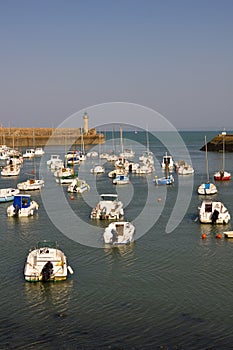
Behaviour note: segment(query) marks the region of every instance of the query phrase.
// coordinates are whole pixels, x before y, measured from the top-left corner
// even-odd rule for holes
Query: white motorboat
[[[20,193],[19,189],[9,188],[2,188],[4,189],[0,189],[0,202],[5,202],[12,201],[14,200],[14,196]]]
[[[125,166],[125,170],[127,170],[129,172],[136,172],[140,167],[139,163],[131,162],[127,163]]]
[[[58,247],[56,242],[43,241],[38,243],[34,249],[30,250],[25,263],[24,270],[24,276],[26,281],[31,282],[36,282],[40,281],[45,282],[66,280],[68,276],[68,273],[73,274],[73,269],[68,265],[66,256]]]
[[[20,172],[20,168],[21,169],[19,165],[17,165],[11,164],[6,166],[2,169],[1,174],[3,176],[18,176]]]
[[[91,168],[90,172],[93,174],[101,174],[105,173],[105,169],[104,166],[98,164],[96,165],[92,168]]]
[[[74,169],[69,167],[62,167],[62,168],[55,170],[53,174],[54,176],[59,178],[60,177],[69,176],[74,174]]]
[[[230,216],[229,212],[222,202],[216,201],[207,200],[203,200],[200,207],[198,208],[199,212],[199,219],[201,223],[214,224],[227,224],[230,220]]]
[[[123,175],[127,175],[128,173],[128,171],[123,168],[117,168],[113,170],[108,173],[108,177],[113,178],[117,177],[115,176]]]
[[[120,157],[127,159],[132,158],[134,158],[135,154],[135,152],[131,149],[124,149],[124,151],[120,153]]]
[[[199,186],[198,189],[198,194],[203,195],[212,195],[218,193],[217,188],[214,183],[210,183],[209,173],[208,160],[207,144],[206,135],[205,137],[205,144],[206,162],[206,167],[207,181]]]
[[[109,155],[108,153],[104,152],[105,153],[101,153],[99,156],[100,159],[108,159]]]
[[[181,165],[178,169],[177,171],[179,175],[190,175],[194,174],[194,170],[192,166],[186,163],[184,164],[186,165]]]
[[[19,217],[25,217],[33,215],[36,210],[38,210],[39,206],[37,202],[33,200],[31,200],[31,196],[29,195],[21,195],[19,194],[14,196],[14,201],[12,205],[7,208],[7,216],[12,217],[12,216]]]
[[[161,165],[162,169],[164,169],[165,171],[166,167],[167,165],[169,170],[173,170],[174,168],[174,162],[172,156],[168,155],[166,151],[165,157],[164,155],[162,161]]]
[[[94,151],[90,151],[92,152],[88,152],[86,156],[88,157],[86,158],[97,158],[98,156],[98,152]]]
[[[35,150],[35,156],[42,156],[46,153],[45,152],[42,147],[36,147]]]
[[[33,158],[34,158],[35,154],[35,150],[33,149],[26,149],[25,153],[22,154],[23,158],[30,158],[28,159]]]
[[[108,158],[107,159],[108,162],[114,162],[118,160],[118,156],[115,154],[109,154]]]
[[[56,182],[60,184],[70,184],[72,183],[74,179],[78,178],[78,173],[73,173],[75,174],[71,174],[66,176],[56,177]]]
[[[129,184],[130,182],[129,177],[126,175],[118,175],[113,179],[112,183],[115,185],[120,185]]]
[[[25,181],[17,184],[17,188],[20,190],[24,191],[41,190],[41,189],[44,185],[44,180],[38,179],[29,179]]]
[[[52,167],[53,164],[62,163],[63,165],[63,162],[60,157],[60,155],[56,154],[52,154],[50,158],[47,162],[47,165],[50,167]]]
[[[170,185],[174,183],[174,178],[172,174],[159,178],[156,176],[153,181],[156,185]]]
[[[100,200],[97,205],[97,206],[92,209],[91,214],[91,219],[99,219],[106,220],[104,219],[111,220],[118,220],[124,216],[123,203],[118,199],[118,195],[116,194],[103,194],[100,196]]]
[[[136,174],[143,175],[149,174],[153,173],[155,169],[154,170],[154,165],[147,162],[148,163],[144,164],[141,166],[136,170]]]
[[[82,180],[78,178],[74,178],[76,179],[73,179],[72,183],[68,186],[67,191],[73,193],[82,193],[90,189],[90,187],[85,180]]]
[[[152,152],[150,151],[147,151],[143,152],[142,156],[139,157],[139,161],[145,163],[149,162],[150,164],[154,164],[154,157]]]
[[[123,222],[114,222],[110,223],[108,227],[105,230],[103,236],[105,244],[116,245],[129,244],[133,242],[134,238],[135,228],[133,224],[129,222],[125,222],[121,221]]]
[[[233,238],[233,231],[225,231],[223,232],[225,237],[228,238]]]

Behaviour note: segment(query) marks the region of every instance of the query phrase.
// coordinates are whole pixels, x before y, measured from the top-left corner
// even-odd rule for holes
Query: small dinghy
[[[43,242],[38,242],[37,246],[32,250],[30,250],[25,263],[24,272],[25,280],[31,282],[36,282],[40,281],[45,282],[67,280],[68,273],[73,274],[73,270],[67,263],[67,259],[65,255],[58,247],[57,242],[41,241]]]

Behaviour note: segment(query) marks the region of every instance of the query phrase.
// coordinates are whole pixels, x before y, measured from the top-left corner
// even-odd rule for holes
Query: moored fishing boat
[[[72,183],[68,186],[67,191],[73,193],[82,193],[90,189],[90,187],[85,180],[82,180],[78,178],[74,178],[76,179],[73,179]]]
[[[44,180],[38,179],[29,179],[25,181],[17,184],[17,188],[20,190],[25,191],[42,190],[41,189],[44,185]]]
[[[36,210],[38,210],[39,206],[37,202],[33,200],[31,200],[31,196],[29,195],[21,195],[19,194],[14,196],[14,200],[13,204],[8,207],[7,210],[7,216],[12,217],[25,217],[33,215]]]
[[[174,162],[172,156],[168,155],[167,152],[166,153],[163,157],[161,165],[162,169],[164,169],[165,171],[166,167],[167,165],[169,169],[169,170],[173,170],[174,168]]]
[[[97,164],[92,168],[91,168],[90,172],[93,174],[101,174],[105,173],[105,169],[103,165]]]
[[[105,230],[103,236],[105,244],[109,244],[114,246],[118,245],[127,244],[133,243],[134,239],[135,228],[133,224],[129,222],[125,222],[121,221],[123,222],[114,222],[110,223],[108,227]]]
[[[24,276],[26,281],[32,282],[36,282],[40,281],[45,282],[67,280],[68,273],[73,274],[73,270],[67,263],[67,259],[64,253],[58,247],[57,242],[41,241],[43,242],[38,242],[37,246],[32,250],[28,254],[24,268]]]
[[[33,158],[34,158],[35,154],[35,150],[33,149],[26,149],[26,151],[22,154],[23,158],[30,158],[28,159]]]
[[[158,178],[156,175],[153,181],[156,185],[170,185],[174,183],[174,178],[172,174],[170,174],[170,175]]]
[[[129,184],[130,182],[129,177],[126,175],[118,175],[113,179],[112,183],[116,185],[120,185]]]
[[[101,194],[100,199],[100,200],[96,206],[92,209],[91,214],[91,219],[112,220],[118,220],[124,216],[123,203],[118,199],[118,195],[116,194]]]
[[[9,165],[8,165],[3,168],[1,172],[1,175],[4,176],[8,177],[9,176],[18,176],[20,172],[20,165],[16,165],[13,164]]]
[[[230,220],[230,216],[229,212],[222,202],[219,201],[203,200],[200,207],[198,208],[199,212],[199,219],[201,223],[214,224],[227,224]]]
[[[14,200],[14,196],[20,193],[19,189],[9,188],[2,188],[4,189],[0,189],[0,202],[5,202],[12,201]]]

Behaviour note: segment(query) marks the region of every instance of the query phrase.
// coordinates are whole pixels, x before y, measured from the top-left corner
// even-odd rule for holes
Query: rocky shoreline
[[[229,134],[223,133],[221,134],[219,134],[212,139],[212,140],[207,143],[207,147],[208,151],[215,152],[222,152],[223,150],[223,140],[224,142],[224,146],[225,152],[233,152],[233,134]],[[199,150],[204,151],[205,151],[205,145],[203,145],[203,147]]]

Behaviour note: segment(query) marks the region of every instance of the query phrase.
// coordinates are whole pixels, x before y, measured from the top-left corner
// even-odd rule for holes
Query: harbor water
[[[224,238],[217,239],[216,235],[232,228],[232,221],[227,225],[201,225],[197,219],[198,206],[203,198],[197,194],[197,187],[206,180],[205,152],[199,151],[204,143],[204,134],[209,141],[216,133],[211,132],[183,132],[181,135],[190,155],[195,171],[194,175],[180,177],[174,172],[175,183],[168,187],[156,186],[152,183],[158,167],[153,175],[142,176],[130,174],[130,184],[122,187],[114,186],[107,174],[114,165],[106,163],[106,173],[98,176],[90,174],[89,167],[99,161],[89,159],[80,167],[80,171],[92,188],[82,195],[77,194],[71,195],[66,192],[66,186],[58,185],[45,162],[51,156],[48,152],[41,158],[36,159],[36,170],[41,169],[46,185],[41,191],[48,194],[51,186],[62,189],[64,196],[72,214],[81,219],[71,223],[68,216],[61,209],[63,197],[53,198],[53,209],[72,232],[71,237],[59,229],[46,208],[41,194],[37,191],[30,193],[40,206],[37,215],[27,218],[7,218],[6,210],[10,203],[0,203],[0,274],[1,278],[0,301],[1,305],[0,322],[0,349],[104,349],[233,349],[233,280],[231,267],[233,263],[233,240]],[[125,218],[136,225],[136,239],[135,244],[112,248],[103,247],[102,234],[106,223],[102,221],[98,223],[91,221],[90,216],[91,205],[95,204],[99,194],[116,192],[125,205]],[[55,283],[33,283],[25,282],[23,273],[24,265],[29,249],[34,247],[37,242],[45,239],[58,242],[60,249],[64,251],[74,272],[66,281]],[[191,198],[179,224],[168,232],[166,228],[174,206],[182,205],[176,201],[179,192],[192,185]],[[225,204],[233,219],[233,180],[227,182],[217,183],[218,194],[214,196]],[[26,178],[33,168],[35,160],[25,160],[19,177],[0,179],[1,187],[14,187],[21,180]],[[142,152],[140,145],[146,144],[146,134],[132,132],[127,134],[127,141],[136,153],[135,161]],[[222,153],[208,153],[210,177],[213,181],[213,173],[221,169]],[[150,147],[159,165],[166,150],[162,144],[154,138],[150,138]],[[233,174],[233,153],[225,153],[225,169]],[[50,154],[56,153],[58,149],[50,148]],[[202,233],[207,233],[207,238],[203,240]],[[144,204],[150,196],[149,205]],[[149,226],[145,233],[142,228]]]

